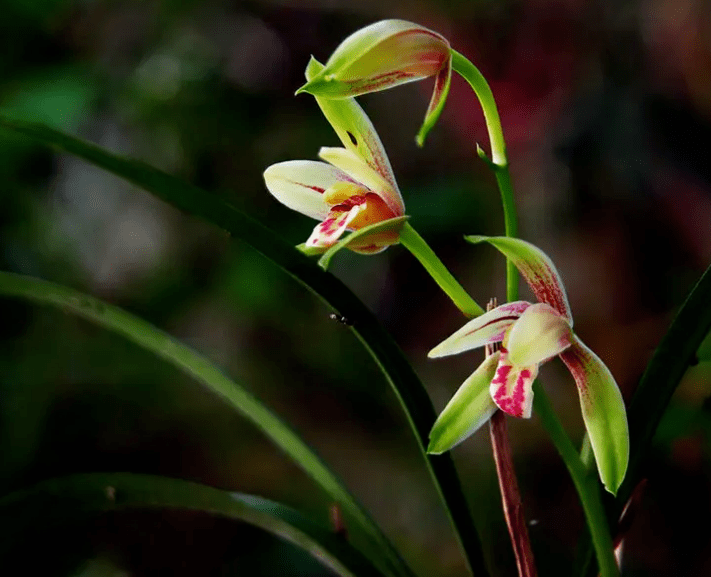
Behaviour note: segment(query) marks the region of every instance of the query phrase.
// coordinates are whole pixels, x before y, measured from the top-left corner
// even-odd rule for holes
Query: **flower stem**
[[[611,577],[620,574],[614,557],[613,546],[596,479],[589,467],[584,464],[555,414],[542,388],[536,384],[536,392],[534,398],[534,407],[567,467],[580,498],[593,541],[602,577]],[[506,237],[517,237],[517,217],[502,128],[499,115],[491,89],[482,74],[471,62],[458,52],[452,50],[452,68],[468,82],[476,94],[482,108],[489,134],[491,149],[491,160],[489,161],[480,149],[479,154],[486,160],[494,172],[501,195],[504,215]],[[507,260],[507,300],[513,301],[518,299],[518,273],[512,262]]]
[[[587,469],[556,416],[545,392],[537,380],[534,384],[534,408],[565,464],[568,470],[579,496],[597,557],[601,577],[619,577],[619,570],[614,555],[613,544],[601,499],[598,482],[595,474]]]
[[[494,172],[501,195],[504,214],[505,232],[506,236],[517,237],[517,219],[513,191],[509,171],[504,137],[498,110],[491,90],[483,75],[468,59],[456,51],[452,50],[452,62],[453,70],[462,76],[470,85],[474,91],[481,105],[489,135],[491,150],[491,160],[487,162]],[[507,300],[511,302],[518,299],[518,273],[513,263],[507,259]],[[484,156],[481,150],[479,156]]]
[[[423,266],[430,275],[463,314],[470,318],[481,315],[484,311],[462,287],[440,260],[425,241],[407,221],[400,232],[400,242]]]
[[[479,70],[465,57],[457,51],[452,49],[452,69],[459,74],[470,84],[481,104],[490,138],[492,161],[497,166],[507,166],[506,148],[500,119],[493,94],[486,80]]]
[[[523,510],[523,506],[516,478],[508,435],[506,416],[502,411],[497,410],[489,421],[490,436],[502,500],[504,514],[516,560],[519,577],[533,577],[537,575],[531,546]]]
[[[502,500],[502,506],[516,560],[519,577],[533,577],[537,575],[527,527],[525,521],[522,501],[515,473],[505,414],[498,409],[490,419],[489,423],[492,448]],[[485,345],[485,350],[487,358],[501,348],[499,343]],[[497,305],[496,298],[492,298],[487,304],[487,312],[494,309]]]

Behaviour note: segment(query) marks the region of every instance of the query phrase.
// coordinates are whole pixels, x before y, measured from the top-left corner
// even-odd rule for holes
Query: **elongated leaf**
[[[224,200],[145,164],[110,153],[94,145],[39,124],[0,118],[0,126],[78,156],[139,186],[180,209],[206,220],[247,243],[311,290],[325,302],[354,323],[351,328],[375,360],[397,397],[416,438],[421,453],[452,522],[455,532],[469,564],[476,575],[488,575],[477,532],[475,528],[451,458],[447,455],[428,457],[426,453],[429,431],[437,416],[424,387],[398,347],[364,304],[339,280],[252,218],[237,210]],[[364,513],[358,508],[359,526],[401,570],[403,565],[393,548],[374,523],[363,519]],[[344,513],[353,513],[348,509],[344,505]]]
[[[70,311],[105,328],[120,334],[167,361],[205,385],[220,396],[256,426],[283,451],[304,469],[306,473],[342,506],[350,521],[358,526],[370,543],[370,552],[392,575],[410,575],[409,570],[397,557],[393,548],[392,554],[384,555],[383,546],[391,547],[378,528],[338,478],[308,446],[299,436],[248,392],[226,376],[210,361],[180,342],[142,319],[93,297],[54,283],[6,272],[0,272],[0,295],[23,298],[44,304],[56,306],[65,311]]]
[[[5,551],[23,539],[37,526],[63,525],[69,521],[80,520],[105,512],[132,509],[180,509],[198,511],[242,521],[258,527],[301,548],[342,577],[383,576],[370,561],[348,543],[344,537],[317,524],[287,506],[253,495],[229,492],[192,482],[159,476],[125,473],[89,473],[48,480],[26,489],[9,494],[0,499],[0,541]]]

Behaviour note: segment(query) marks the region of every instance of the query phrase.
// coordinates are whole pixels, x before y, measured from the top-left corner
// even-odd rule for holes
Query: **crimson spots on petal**
[[[537,366],[531,367],[517,368],[508,361],[505,349],[502,349],[500,360],[490,386],[490,392],[492,399],[500,409],[510,415],[521,418],[530,418],[532,402],[532,384],[537,374]]]

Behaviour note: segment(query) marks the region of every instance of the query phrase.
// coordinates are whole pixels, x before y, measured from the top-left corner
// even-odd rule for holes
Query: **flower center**
[[[332,206],[331,212],[347,212],[357,205],[361,205],[361,209],[353,220],[349,221],[348,228],[352,230],[357,230],[375,223],[394,218],[395,214],[379,196],[358,184],[347,182],[337,182],[325,191],[323,197],[326,202]]]
[[[358,184],[347,182],[336,182],[323,193],[323,199],[328,205],[335,206],[344,203],[352,197],[361,196],[368,193],[368,189]]]

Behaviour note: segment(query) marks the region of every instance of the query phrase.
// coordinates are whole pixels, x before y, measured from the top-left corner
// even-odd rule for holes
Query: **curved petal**
[[[573,376],[578,388],[583,418],[591,443],[597,464],[600,477],[607,490],[615,495],[625,476],[629,458],[629,436],[625,406],[621,393],[610,371],[596,354],[574,336],[573,345],[559,355]]]
[[[489,384],[494,375],[498,361],[499,353],[495,353],[487,358],[467,380],[463,383],[438,417],[429,435],[430,441],[427,449],[428,453],[437,454],[444,452],[454,447],[472,434],[487,421],[496,410],[496,406],[493,402],[489,393]]]
[[[568,321],[549,305],[544,303],[538,303],[528,307],[518,320],[509,329],[503,341],[503,345],[508,351],[508,358],[515,365],[520,367],[538,364],[557,355],[569,347],[572,342],[573,334]]]
[[[361,204],[356,204],[346,211],[331,211],[331,214],[322,222],[317,225],[308,239],[305,243],[307,247],[329,247],[335,243],[347,228],[350,222],[357,217],[359,213],[365,206]]]
[[[316,101],[346,149],[351,151],[361,158],[366,164],[388,182],[392,191],[393,201],[391,205],[392,210],[404,215],[404,203],[400,193],[388,158],[381,141],[370,120],[358,103],[352,98],[337,100],[322,98],[317,96]],[[323,69],[322,65],[312,58],[307,67],[306,74],[307,79],[311,78]]]
[[[491,382],[490,391],[492,399],[501,410],[512,416],[522,418],[530,418],[531,414],[533,398],[532,386],[538,372],[538,364],[526,367],[520,367],[513,365],[507,357],[507,351],[502,347],[495,375]]]
[[[506,237],[466,236],[466,241],[476,244],[484,241],[488,242],[495,247],[514,263],[536,297],[538,301],[549,304],[557,311],[568,319],[571,327],[574,325],[565,289],[559,274],[552,261],[541,249],[530,243],[516,238]]]
[[[357,154],[351,150],[335,147],[322,147],[319,152],[319,157],[335,166],[347,174],[353,179],[363,184],[380,197],[384,201],[395,217],[404,215],[404,205],[398,191],[391,186],[389,182],[373,169]]]
[[[263,174],[266,186],[271,194],[280,202],[290,208],[315,219],[322,220],[328,216],[329,208],[322,195],[330,187],[338,181],[352,181],[343,171],[323,162],[299,160],[278,163],[267,168]]]
[[[444,106],[450,87],[452,71],[451,60],[451,55],[443,67],[436,75],[434,90],[426,114],[425,119],[416,137],[416,142],[419,147],[423,146],[425,138],[438,119]]]
[[[483,346],[489,344],[502,341],[506,331],[521,315],[531,304],[522,300],[502,305],[473,319],[434,348],[428,353],[428,357],[433,358],[451,355]]]
[[[341,250],[346,248],[362,254],[374,254],[382,251],[390,245],[399,241],[399,233],[408,217],[404,216],[379,222],[353,232],[329,248],[318,261],[319,266],[327,270],[333,257]]]
[[[334,98],[342,98],[385,89],[405,83],[435,75],[443,68],[445,62],[450,56],[449,44],[445,38],[430,30],[413,23],[401,20],[383,20],[359,30],[344,40],[336,49],[327,62],[323,70],[309,80],[300,90],[316,95]]]

